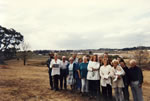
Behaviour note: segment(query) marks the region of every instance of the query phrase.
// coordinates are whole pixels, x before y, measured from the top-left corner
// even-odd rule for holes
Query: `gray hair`
[[[62,56],[62,59],[66,58],[66,56]]]
[[[136,65],[136,61],[137,60],[134,59],[130,60],[129,64],[130,63],[131,64],[135,63]]]
[[[69,61],[73,60],[73,57],[71,57],[70,56]]]
[[[85,56],[84,55],[82,59],[83,59],[83,60],[88,58]]]

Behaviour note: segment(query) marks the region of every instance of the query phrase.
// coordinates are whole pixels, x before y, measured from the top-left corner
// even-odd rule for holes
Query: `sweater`
[[[135,66],[135,67],[130,68],[128,73],[129,73],[128,77],[129,75],[129,80],[130,82],[135,81],[139,81],[140,84],[144,83],[143,82],[143,75],[142,71],[139,67]]]
[[[100,80],[99,70],[100,64],[99,62],[89,61],[88,67],[87,80]],[[95,71],[93,71],[92,68],[94,69],[98,69]]]
[[[87,71],[88,73],[87,69],[88,63],[81,63],[80,66],[80,70],[81,78],[87,78]]]
[[[111,65],[103,66],[105,65],[101,66],[100,70],[99,73],[100,71],[101,81],[101,86],[106,87],[108,83],[110,86],[111,84],[111,79],[112,69]]]

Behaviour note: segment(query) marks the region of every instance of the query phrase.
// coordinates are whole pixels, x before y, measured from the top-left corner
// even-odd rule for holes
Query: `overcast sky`
[[[104,48],[119,48],[136,46],[143,45],[150,46],[150,0],[0,0],[0,24],[5,27],[9,28],[13,28],[17,31],[24,35],[25,41],[29,43],[32,50],[37,49],[90,49],[95,48],[93,49]]]

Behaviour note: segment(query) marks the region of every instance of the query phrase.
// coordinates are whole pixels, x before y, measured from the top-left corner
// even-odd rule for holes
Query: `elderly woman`
[[[67,85],[70,85],[71,89],[72,90],[73,90],[74,84],[75,83],[74,76],[74,72],[76,67],[76,63],[74,63],[74,60],[71,56],[69,59],[69,64],[67,66],[67,76],[68,74],[67,79]]]
[[[81,89],[82,95],[85,95],[85,93],[88,93],[88,86],[87,73],[88,72],[87,69],[88,63],[87,58],[85,55],[83,58],[83,62],[81,63],[79,67],[80,67],[80,72],[81,76],[80,79],[81,77],[81,82],[82,86]]]
[[[60,74],[60,66],[61,62],[58,58],[57,54],[55,52],[54,56],[54,60],[53,58],[50,64],[50,68],[52,68],[52,72],[51,75],[53,76],[54,80],[54,88],[57,92],[59,90],[58,86],[58,82]]]
[[[60,66],[60,88],[61,88],[61,91],[63,89],[63,85],[64,85],[64,89],[67,89],[67,86],[66,86],[66,77],[67,77],[67,65],[68,65],[68,61],[66,60],[66,56],[62,56],[61,66]],[[64,83],[64,84],[63,84]]]
[[[108,59],[104,58],[103,60],[103,64],[100,68],[100,69],[99,73],[100,71],[101,83],[102,89],[102,93],[105,99],[111,100],[112,96],[112,88],[111,84],[112,86],[111,81],[111,76],[112,68],[110,64],[109,66]]]
[[[130,62],[130,66],[131,66],[128,73],[129,73],[129,79],[131,87],[132,93],[134,100],[135,101],[143,101],[142,87],[143,79],[143,75],[142,71],[136,64],[136,60],[131,60]]]
[[[121,66],[119,66],[119,61],[117,60],[113,60],[112,62],[113,66],[112,71],[112,77],[113,79],[112,86],[114,89],[115,93],[115,97],[116,101],[124,101],[123,93],[122,89],[124,88],[124,85],[122,76],[126,74],[125,73]]]
[[[91,61],[89,61],[88,68],[88,70],[87,79],[89,83],[89,88],[90,98],[96,98],[96,97],[100,91],[99,91],[98,87],[99,89],[100,82],[100,78],[99,74],[100,62],[99,64],[97,55],[96,55],[92,56]]]

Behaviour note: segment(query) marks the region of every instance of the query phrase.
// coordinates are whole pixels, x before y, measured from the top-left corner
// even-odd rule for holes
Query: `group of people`
[[[136,60],[133,59],[129,61],[130,67],[128,67],[123,59],[119,57],[119,58],[111,60],[109,57],[108,53],[104,53],[103,55],[99,56],[98,55],[84,56],[81,58],[77,58],[77,54],[75,54],[71,57],[68,60],[65,55],[64,57],[63,55],[61,59],[58,59],[58,54],[54,53],[56,54],[50,54],[50,57],[47,62],[47,65],[49,69],[49,74],[50,84],[51,90],[56,90],[56,91],[64,89],[67,90],[67,87],[71,88],[71,91],[80,91],[84,97],[85,96],[88,95],[90,99],[94,99],[98,96],[102,95],[103,98],[108,101],[112,101],[112,89],[114,89],[115,101],[129,101],[129,93],[128,89],[130,85],[131,88],[134,101],[143,101],[142,86],[143,80],[143,76],[141,68],[139,68],[136,64]]]

